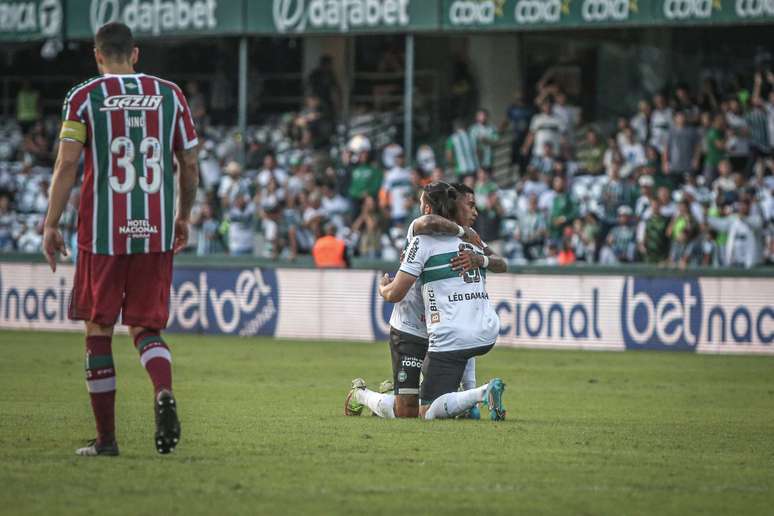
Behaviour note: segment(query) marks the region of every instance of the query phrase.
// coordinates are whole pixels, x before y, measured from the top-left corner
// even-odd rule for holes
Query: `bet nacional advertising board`
[[[532,275],[490,275],[487,284],[491,304],[501,319],[499,346],[601,350],[661,350],[705,353],[774,354],[774,278],[734,277],[699,278],[690,276]],[[382,341],[387,339],[392,306],[379,298],[376,287],[382,272],[301,269],[177,267],[174,274],[168,331],[183,333],[331,340]],[[62,265],[54,275],[45,265],[0,264],[0,329],[81,330],[81,324],[66,319],[74,267]]]

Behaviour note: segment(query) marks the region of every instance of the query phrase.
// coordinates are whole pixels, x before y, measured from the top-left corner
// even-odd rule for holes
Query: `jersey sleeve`
[[[88,134],[86,122],[83,113],[87,101],[88,103],[88,96],[80,95],[76,95],[71,92],[65,98],[62,110],[62,123],[59,138],[61,140],[73,141],[85,144],[87,140],[87,134]]]
[[[173,143],[173,147],[175,151],[192,149],[198,145],[198,140],[192,115],[190,108],[184,94],[177,88],[174,93],[177,97],[179,107],[175,123]]]
[[[407,231],[407,240],[409,244],[411,241],[414,237],[414,226],[416,219],[410,223],[408,228]]]
[[[406,251],[399,269],[401,271],[416,277],[419,277],[423,270],[426,261],[429,255],[430,247],[428,239],[421,236],[416,236],[412,238]]]

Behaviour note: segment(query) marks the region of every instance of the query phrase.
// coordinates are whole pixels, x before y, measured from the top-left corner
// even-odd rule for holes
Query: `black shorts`
[[[428,349],[428,339],[423,338],[391,328],[389,341],[392,360],[394,386],[396,395],[419,395],[420,374],[423,361]]]
[[[494,344],[478,347],[468,349],[444,352],[429,352],[426,356],[422,368],[423,379],[421,387],[421,405],[428,405],[444,394],[458,391],[467,362],[471,358],[486,354],[493,348]]]

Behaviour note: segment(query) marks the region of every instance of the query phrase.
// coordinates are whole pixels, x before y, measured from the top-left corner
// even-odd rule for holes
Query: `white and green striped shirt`
[[[470,250],[482,255],[482,250],[454,236],[440,236],[418,235],[413,238],[399,270],[417,277],[421,280],[425,315],[429,341],[429,352],[445,352],[491,345],[496,341],[500,329],[499,317],[490,305],[486,285],[486,274],[484,269],[477,269],[461,275],[451,268],[451,259],[463,250]]]
[[[475,150],[481,166],[486,169],[493,167],[493,142],[500,138],[494,126],[477,123],[470,127],[469,133],[474,145]]]
[[[475,173],[479,167],[478,160],[474,143],[469,134],[463,130],[459,130],[452,134],[447,141],[446,148],[453,154],[454,170],[457,175],[466,175]]]

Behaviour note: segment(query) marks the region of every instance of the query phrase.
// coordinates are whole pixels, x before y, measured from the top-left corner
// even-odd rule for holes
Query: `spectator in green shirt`
[[[706,133],[704,137],[704,145],[705,157],[703,170],[703,174],[708,184],[712,182],[717,175],[718,164],[726,157],[726,145],[725,136],[726,124],[724,114],[717,114],[714,119],[712,126]]]
[[[354,201],[362,201],[366,196],[377,197],[383,178],[383,174],[381,170],[369,163],[361,163],[353,168],[350,186],[348,192],[349,197]]]
[[[576,157],[580,168],[579,173],[584,174],[598,175],[604,173],[604,156],[607,148],[604,142],[600,141],[599,136],[594,129],[589,129],[586,134],[585,140],[581,142],[576,153]]]
[[[454,121],[454,133],[447,139],[446,146],[446,159],[448,168],[452,170],[455,176],[461,179],[467,176],[473,176],[479,168],[479,163],[474,142],[467,130],[463,121],[459,119]]]
[[[494,162],[493,156],[494,156],[493,146],[497,143],[499,136],[495,127],[489,123],[489,112],[485,109],[479,109],[476,114],[475,124],[470,127],[469,133],[474,145],[477,157],[481,168],[491,173],[493,168]]]
[[[559,240],[562,236],[565,227],[569,227],[578,215],[578,209],[571,197],[566,191],[566,183],[564,177],[558,176],[553,179],[553,188],[556,193],[553,202],[550,213],[550,235],[552,239]]]
[[[39,93],[32,88],[29,81],[25,81],[22,86],[17,95],[17,121],[25,134],[40,118],[41,112],[39,102]]]
[[[662,205],[659,199],[654,197],[651,201],[651,214],[645,223],[644,238],[640,247],[640,251],[644,258],[646,263],[653,264],[661,264],[669,258],[670,240],[666,232],[670,222],[668,218],[661,214],[661,209]]]

